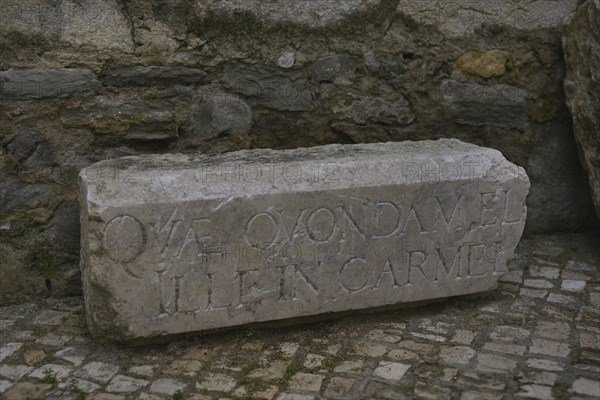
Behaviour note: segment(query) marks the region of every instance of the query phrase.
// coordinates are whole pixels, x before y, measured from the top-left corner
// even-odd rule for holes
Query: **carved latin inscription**
[[[194,161],[184,169],[160,160],[134,173],[137,185],[114,183],[126,198],[133,189],[141,192],[139,198],[103,208],[95,218],[84,221],[88,241],[100,240],[100,251],[84,253],[84,279],[114,296],[115,321],[102,321],[92,302],[95,292],[91,288],[86,294],[93,332],[121,339],[217,328],[232,325],[394,304],[489,290],[504,271],[523,229],[528,182],[524,174],[513,176],[475,177],[474,161],[483,156],[486,168],[512,166],[499,153],[469,145],[465,151],[456,147],[457,141],[430,142],[430,148],[440,147],[445,157],[468,158],[470,176],[466,180],[395,182],[407,160],[397,154],[415,151],[400,144],[351,146],[347,155],[344,146],[319,148],[304,152],[306,166],[315,169],[311,157],[320,160],[342,152],[337,182],[327,185],[313,180],[286,182],[285,191],[273,179],[275,168],[270,168],[267,182],[205,182],[196,178]],[[89,208],[111,199],[93,191],[96,183],[88,179],[84,198]],[[303,158],[293,152],[267,153],[276,160],[279,154],[290,154],[296,169],[301,168]],[[359,172],[376,165],[366,180]],[[212,189],[216,195],[189,197],[188,193],[210,193]],[[189,186],[169,186],[169,182],[189,182]],[[123,332],[114,329],[117,321],[127,327]],[[149,174],[155,167],[157,174]]]

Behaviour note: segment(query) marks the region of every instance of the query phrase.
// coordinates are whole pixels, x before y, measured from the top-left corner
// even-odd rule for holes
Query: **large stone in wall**
[[[253,150],[215,156],[193,155],[152,155],[103,161],[83,170],[80,175],[82,239],[81,264],[88,324],[96,339],[121,341],[197,331],[206,331],[239,325],[356,310],[487,291],[495,287],[515,249],[524,228],[529,181],[523,169],[507,161],[500,152],[453,140],[326,146],[285,151]]]
[[[419,26],[433,27],[448,36],[457,37],[472,34],[483,25],[496,25],[525,30],[529,30],[559,27],[562,23],[563,19],[575,10],[578,2],[574,0],[542,0],[520,1],[492,0],[464,0],[458,1],[436,0],[399,0],[396,12],[406,17]]]
[[[389,82],[395,87],[399,87],[400,77],[406,72],[408,68],[402,56],[403,55],[398,55],[374,50],[370,50],[364,54],[363,60],[366,68],[369,74]]]
[[[148,141],[173,139],[177,137],[177,131],[179,124],[177,119],[178,115],[175,110],[175,105],[167,100],[157,100],[116,97],[110,96],[99,96],[97,102],[87,102],[61,108],[59,116],[62,125],[67,128],[88,128],[97,136],[115,136],[133,140],[144,140]],[[179,114],[184,113],[180,108]]]
[[[201,84],[205,82],[207,76],[206,72],[196,68],[192,68],[176,66],[135,66],[133,67],[117,67],[109,69],[106,74],[103,83],[108,86],[162,86],[185,85]]]
[[[40,207],[48,203],[49,194],[48,187],[42,184],[28,184],[16,178],[8,178],[0,181],[0,213],[7,213],[11,211],[31,209]]]
[[[310,68],[310,78],[317,82],[331,82],[344,85],[352,84],[351,83],[355,73],[356,67],[355,63],[349,55],[339,54],[335,54],[324,57],[316,61]]]
[[[244,27],[244,14],[253,15],[258,21],[270,23],[276,22],[300,24],[312,27],[321,27],[334,24],[353,14],[367,11],[381,4],[383,0],[321,0],[317,1],[309,0],[283,1],[245,0],[206,0],[195,3],[194,14],[203,17],[211,15],[230,15],[234,16],[239,27]],[[236,23],[232,28],[236,29]]]
[[[32,69],[11,69],[4,71],[0,71],[0,101],[34,100],[52,98],[65,98],[73,96],[91,96],[100,93],[102,86],[93,72],[88,69],[80,68],[48,69],[37,68]]]
[[[531,182],[531,187],[528,197],[528,214],[525,234],[545,232],[545,233],[569,230],[573,231],[580,230],[588,224],[593,223],[593,206],[587,179],[580,165],[571,125],[568,120],[563,123],[550,122],[541,125],[537,128],[535,144],[525,167]]]
[[[3,0],[0,6],[0,32],[6,41],[38,41],[38,43],[46,43],[48,47],[59,47],[67,44],[74,49],[93,49],[133,53],[134,46],[130,23],[122,12],[118,0],[68,0],[52,1],[30,0]]]
[[[527,112],[527,105],[526,92],[522,89],[507,85],[485,85],[469,82],[465,83],[452,80],[444,80],[440,87],[440,97],[447,109],[459,123],[467,125],[505,127],[522,131],[528,127],[529,119]]]
[[[308,79],[305,71],[293,70],[280,71],[260,65],[250,65],[229,63],[224,68],[222,79],[225,88],[248,97],[250,104],[282,111],[298,111],[311,110],[316,106],[308,84]]]
[[[212,93],[201,91],[193,98],[192,113],[192,118],[194,134],[203,139],[213,139],[220,136],[241,133],[248,133],[252,126],[252,110],[250,106],[238,97],[229,94],[221,93]]]
[[[588,173],[597,215],[600,217],[600,0],[591,1],[587,0],[567,22],[563,37],[563,45],[567,69],[564,84],[567,100],[567,104],[573,117],[574,133],[580,149],[580,157],[584,168]]]
[[[353,120],[356,124],[363,125],[369,122],[374,122],[387,125],[408,125],[414,121],[415,117],[407,100],[403,97],[394,102],[379,98],[367,97],[360,97],[353,100],[351,104],[347,105],[343,104],[337,104],[332,107],[334,113],[338,115],[340,114]]]

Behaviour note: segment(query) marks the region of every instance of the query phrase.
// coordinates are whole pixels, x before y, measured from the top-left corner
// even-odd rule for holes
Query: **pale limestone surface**
[[[121,10],[117,0],[95,0],[48,2],[33,0],[7,0],[1,2],[0,23],[0,33],[5,34],[10,34],[30,35],[43,42],[47,40],[65,43],[71,48],[79,50],[91,47],[100,51],[121,51],[127,53],[134,53],[134,44],[131,35],[131,24]]]
[[[322,0],[318,1],[306,0],[284,1],[242,0],[206,0],[195,3],[194,13],[200,17],[205,17],[212,14],[231,14],[234,18],[241,19],[248,13],[258,20],[266,22],[301,24],[311,27],[322,27],[338,23],[345,18],[353,14],[367,11],[376,7],[381,4],[381,0]]]
[[[434,27],[441,32],[452,37],[458,37],[472,34],[483,25],[491,25],[506,26],[522,30],[531,30],[543,28],[556,28],[562,25],[564,18],[576,10],[578,2],[570,0],[531,0],[526,2],[518,1],[494,0],[477,0],[455,1],[433,0],[400,0],[397,7],[397,12],[413,19],[416,23]]]
[[[487,291],[495,287],[518,243],[524,226],[529,182],[524,170],[507,161],[500,152],[453,140],[328,146],[284,151],[254,150],[214,156],[192,155],[158,155],[122,158],[98,163],[81,171],[82,273],[88,322],[92,334],[98,339],[118,341],[221,328],[245,324],[346,311]]]

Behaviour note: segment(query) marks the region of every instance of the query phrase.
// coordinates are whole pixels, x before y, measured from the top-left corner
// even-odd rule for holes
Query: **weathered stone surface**
[[[538,0],[518,1],[494,0],[420,1],[340,0],[251,1],[241,0],[174,1],[154,0],[4,0],[0,2],[0,70],[31,68],[87,68],[101,80],[115,67],[158,66],[197,68],[207,73],[213,84],[209,87],[181,82],[165,86],[109,86],[101,95],[48,98],[43,101],[10,101],[0,104],[1,145],[0,170],[29,183],[47,186],[48,204],[32,210],[27,202],[7,212],[1,223],[5,253],[4,264],[16,279],[4,279],[2,300],[46,293],[46,270],[25,262],[36,249],[64,247],[53,238],[71,236],[71,232],[47,234],[53,223],[52,212],[60,203],[74,199],[78,170],[98,160],[150,152],[229,152],[251,147],[272,148],[293,148],[335,143],[364,143],[452,137],[498,149],[511,161],[526,168],[539,163],[537,176],[529,171],[532,185],[526,229],[530,234],[556,229],[578,229],[598,221],[590,214],[584,215],[573,197],[593,201],[572,182],[552,173],[571,169],[575,139],[559,140],[570,148],[567,158],[563,146],[555,146],[557,130],[549,130],[547,135],[537,135],[550,122],[566,126],[571,123],[564,100],[565,65],[561,43],[563,17],[572,12],[584,0]],[[446,110],[438,85],[444,80],[510,85],[526,91],[528,118],[525,130],[502,123],[485,124],[495,113],[476,113],[470,125]],[[211,139],[194,132],[192,97],[199,90],[221,91],[237,96],[253,107],[253,126],[247,134],[221,133]],[[504,75],[485,80],[478,75],[458,73],[452,66],[465,52],[501,49],[510,52]],[[310,80],[310,68],[316,61],[333,54],[349,54],[356,65],[351,85]],[[51,147],[56,165],[36,167],[51,162],[43,157],[18,163],[6,149],[9,141],[23,130],[37,132]],[[263,94],[227,89],[222,75],[228,63],[264,67]],[[395,110],[415,114],[409,125],[396,122]],[[291,79],[303,96],[282,95]],[[55,278],[73,268],[69,263],[55,263]],[[249,92],[257,83],[234,76]],[[59,284],[52,278],[52,296],[62,297]],[[65,251],[69,257],[79,257],[78,245]],[[404,97],[410,102],[410,111],[397,102]]]
[[[368,122],[374,122],[389,125],[407,125],[414,121],[415,117],[407,100],[403,98],[394,102],[379,98],[365,97],[361,97],[352,101],[351,105],[339,105],[333,106],[334,113],[343,115],[351,119],[358,124],[364,124]]]
[[[332,82],[340,84],[350,84],[356,69],[355,63],[349,55],[341,54],[334,54],[322,58],[316,61],[310,68],[310,76],[314,81],[321,82]]]
[[[406,72],[408,68],[405,64],[402,55],[398,55],[374,50],[368,51],[370,52],[365,53],[363,58],[365,66],[370,74],[379,78],[389,80],[392,84],[396,82],[399,77]]]
[[[337,23],[354,13],[363,12],[379,5],[382,0],[345,0],[295,1],[267,2],[259,0],[207,0],[195,3],[195,14],[202,17],[212,14],[230,14],[237,16],[238,26],[243,27],[244,19],[240,17],[246,14],[251,14],[258,20],[264,22],[274,22],[299,24],[311,27],[321,27]],[[235,24],[231,29],[236,29]]]
[[[521,235],[525,220],[525,199],[530,185],[524,170],[506,161],[500,152],[452,140],[343,146],[335,145],[286,151],[254,150],[215,156],[160,155],[123,158],[101,162],[81,171],[82,272],[89,328],[95,337],[106,340],[126,340],[366,308],[485,291],[495,287]]]
[[[251,105],[257,105],[279,110],[297,111],[310,110],[314,108],[314,102],[308,84],[306,73],[302,71],[287,71],[275,70],[259,65],[227,64],[224,69],[222,77],[225,88],[248,97]]]
[[[535,145],[526,167],[532,185],[528,198],[528,213],[526,233],[533,231],[542,232],[548,232],[566,229],[576,230],[591,225],[593,217],[593,205],[590,199],[590,192],[585,175],[580,166],[577,157],[576,145],[572,138],[572,130],[569,124],[546,123],[539,126]],[[548,192],[553,195],[548,197]]]
[[[28,184],[15,177],[12,177],[0,182],[0,211],[2,213],[14,210],[19,210],[36,208],[46,204],[48,202],[49,194],[48,187],[42,184]]]
[[[0,31],[7,41],[15,40],[15,45],[21,44],[17,38],[27,36],[36,37],[39,42],[60,46],[66,44],[76,52],[81,49],[92,48],[97,51],[118,51],[133,53],[134,45],[131,33],[131,27],[121,9],[117,0],[93,0],[46,2],[35,0],[6,0],[1,3],[0,22]]]
[[[477,126],[509,127],[514,129],[523,130],[527,128],[529,121],[527,110],[526,91],[512,86],[502,84],[498,85],[482,85],[475,83],[466,83],[449,80],[444,80],[441,85],[440,92],[443,102],[459,123]]]
[[[510,54],[503,50],[496,50],[498,49],[485,52],[472,51],[467,52],[460,56],[454,65],[454,70],[480,76],[480,77],[485,78],[498,77],[504,75],[506,68],[506,63]]]
[[[32,100],[50,98],[64,98],[77,95],[82,96],[87,96],[98,94],[103,87],[91,70],[85,69],[65,68],[63,69],[10,69],[6,71],[0,71],[0,101]]]
[[[63,203],[58,206],[51,220],[51,227],[48,232],[51,239],[56,243],[57,247],[64,248],[77,248],[78,242],[80,235],[80,226],[78,216],[79,215],[78,208],[74,205]]]
[[[538,278],[527,265],[555,265],[559,273],[549,294],[563,293],[559,278],[576,270],[589,276],[583,293],[571,293],[576,299],[576,308],[520,294],[523,279],[511,285],[502,285],[490,296],[475,298],[470,297],[419,307],[409,312],[371,313],[368,317],[354,316],[319,324],[307,324],[288,329],[239,329],[195,339],[175,341],[168,346],[104,346],[91,339],[84,329],[84,302],[79,296],[52,300],[36,299],[17,305],[0,306],[2,341],[0,348],[0,398],[21,400],[37,398],[60,400],[83,398],[80,388],[90,400],[162,400],[182,398],[176,391],[180,388],[186,400],[242,399],[247,398],[270,400],[361,399],[366,398],[484,400],[521,399],[529,393],[534,398],[591,400],[600,398],[600,381],[598,375],[600,336],[596,329],[600,306],[600,283],[597,278],[600,255],[598,248],[598,230],[581,233],[539,235],[521,240],[516,251],[519,256],[508,263],[510,272],[520,272],[525,280]],[[571,351],[567,357],[537,354],[541,339],[547,340],[550,347],[568,347]],[[59,348],[44,343],[51,337],[63,337],[67,332],[71,339]],[[52,380],[49,375],[56,375],[56,382],[43,393],[35,386]],[[132,379],[147,381],[147,385],[136,392],[126,393],[145,384],[131,385]],[[491,376],[481,371],[481,367],[495,373]],[[125,391],[121,393],[108,393],[107,389]],[[15,386],[21,389],[6,395]],[[7,284],[2,278],[0,287]]]
[[[248,133],[252,125],[252,110],[250,106],[238,97],[223,93],[206,93],[202,92],[193,98],[193,117],[194,133],[204,139],[210,139],[218,137],[220,135],[236,133]]]
[[[60,113],[60,118],[63,125],[70,128],[78,128],[83,127],[91,129],[94,134],[103,135],[121,135],[127,139],[142,140],[162,140],[176,138],[178,122],[176,118],[175,105],[167,101],[151,101],[115,98],[108,97],[103,97],[99,103],[89,103],[62,109]]]
[[[567,0],[536,0],[525,2],[513,2],[502,0],[470,0],[458,1],[430,0],[400,0],[397,7],[397,13],[409,18],[417,24],[429,27],[434,27],[444,34],[454,37],[458,37],[474,33],[477,28],[485,24],[506,26],[518,29],[529,30],[544,28],[554,28],[560,26],[564,18],[574,11],[577,6],[577,1]]]
[[[161,66],[136,66],[132,67],[122,67],[109,69],[103,81],[106,86],[159,86],[182,85],[189,85],[205,83],[207,77],[207,73],[197,68]]]
[[[595,205],[596,214],[600,217],[600,2],[596,0],[587,0],[567,22],[563,38],[563,45],[567,69],[564,84],[567,100],[567,104],[573,117],[575,137],[579,145],[581,162],[589,175],[589,180]]]
[[[18,133],[6,146],[8,151],[15,159],[19,163],[26,168],[33,169],[48,167],[55,165],[53,152],[50,143],[38,134],[34,132],[24,130]]]

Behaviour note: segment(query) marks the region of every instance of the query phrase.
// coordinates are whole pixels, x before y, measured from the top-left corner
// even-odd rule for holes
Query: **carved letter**
[[[359,291],[364,288],[368,281],[366,261],[361,258],[352,258],[344,264],[340,271],[339,277],[342,288],[351,293]]]
[[[246,224],[245,235],[245,239],[248,245],[261,249],[265,249],[271,246],[275,241],[277,237],[277,225],[275,220],[268,212],[261,212],[251,217]]]
[[[156,223],[150,225],[154,233],[156,244],[161,254],[164,254],[166,250],[170,245],[172,241],[175,231],[182,220],[180,219],[175,219],[178,210],[175,207],[173,211],[166,222],[161,226],[161,220],[162,216],[159,215]],[[161,243],[161,238],[163,238],[163,243]]]
[[[334,233],[336,227],[334,214],[328,208],[318,208],[311,213],[309,217],[306,225],[308,236],[315,242],[321,243],[329,240]]]

